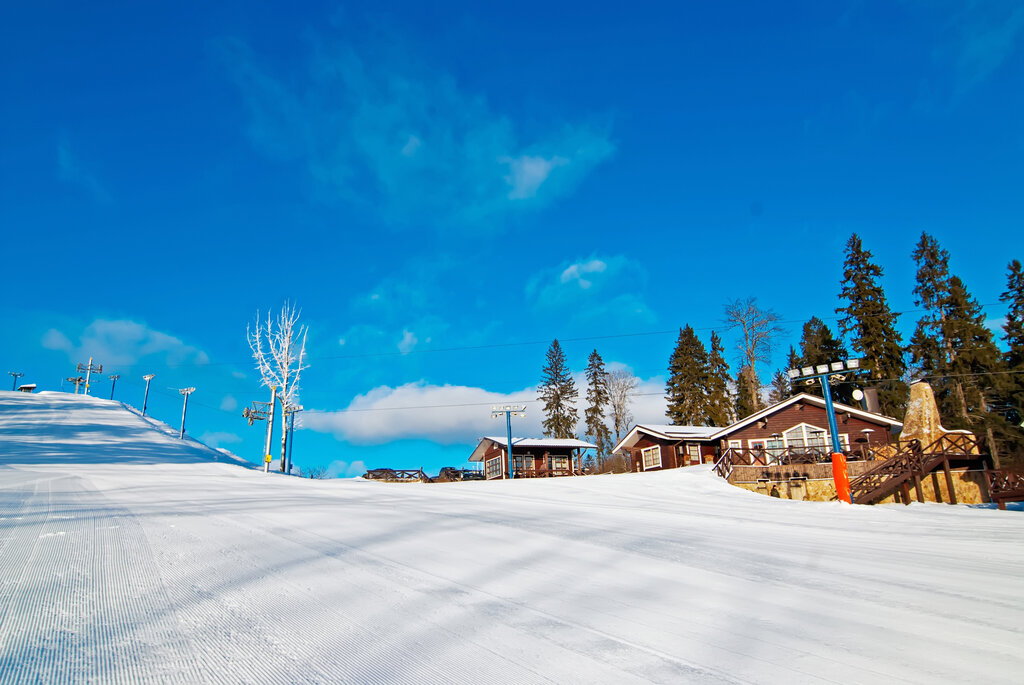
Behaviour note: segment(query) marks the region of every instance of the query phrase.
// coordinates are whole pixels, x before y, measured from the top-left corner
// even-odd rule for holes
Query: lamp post
[[[144,418],[146,415],[148,400],[148,395],[150,387],[150,383],[153,378],[155,378],[155,374],[147,374],[142,377],[146,382],[146,386],[144,398],[144,404],[142,414]]]
[[[13,377],[12,387],[12,391],[15,391],[17,388],[17,382],[18,378],[22,377],[26,374],[19,372],[12,372],[14,371],[8,373]]]
[[[831,457],[834,481],[836,486],[838,500],[852,503],[846,459],[842,451],[830,388],[830,383],[833,376],[853,375],[865,370],[861,366],[859,358],[791,369],[787,372],[791,380],[802,379],[811,384],[816,378],[821,383],[825,402],[832,447]]]
[[[525,405],[505,405],[503,406],[492,406],[491,418],[497,418],[504,415],[506,419],[507,439],[508,477],[513,480],[514,476],[512,448],[511,416],[525,417]]]
[[[184,396],[183,409],[179,439],[183,439],[185,430],[185,420],[186,416],[188,399],[189,395],[195,391],[196,387],[189,387],[187,388],[179,389],[179,393]]]
[[[287,464],[285,470],[286,473],[291,473],[293,462],[292,452],[294,436],[294,421],[296,413],[303,411],[304,407],[301,405],[288,405],[284,410],[288,420],[288,434],[287,457]]]
[[[87,365],[79,363],[76,369],[78,373],[86,372],[85,381],[84,394],[88,396],[91,383],[91,372],[102,373],[103,369],[102,364],[94,364],[91,356]],[[76,395],[77,393],[77,384],[76,386]]]
[[[113,400],[115,385],[116,387],[116,380],[120,378],[120,374],[113,374],[108,376],[111,379],[112,383],[111,387],[110,400]]]

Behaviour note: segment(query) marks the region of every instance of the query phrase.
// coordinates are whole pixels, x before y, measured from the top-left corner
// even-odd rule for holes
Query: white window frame
[[[686,455],[688,464],[691,465],[699,464],[703,463],[703,458],[700,444],[696,443],[686,444]]]
[[[548,455],[548,469],[551,471],[565,471],[571,469],[571,459],[567,456],[554,456]]]
[[[804,422],[791,427],[782,433],[783,441],[787,448],[791,447],[788,436],[789,433],[799,428],[801,429],[802,437],[802,443],[799,447],[808,448],[808,440],[809,430],[824,434],[824,445],[815,445],[812,447],[821,447],[830,452],[832,448],[831,437],[828,429],[823,428]],[[848,433],[839,433],[839,439],[840,445],[844,451],[848,451],[850,443]]]
[[[656,445],[641,449],[641,460],[642,470],[645,470],[655,468],[661,468],[662,465],[661,452],[660,446]],[[656,457],[656,461],[652,458],[650,463],[648,466],[648,456],[655,453]]]
[[[515,471],[533,471],[535,463],[533,455],[513,455],[513,466]]]
[[[485,479],[490,479],[501,478],[503,474],[502,462],[503,460],[502,456],[497,456],[485,461]],[[497,475],[492,475],[492,473]]]

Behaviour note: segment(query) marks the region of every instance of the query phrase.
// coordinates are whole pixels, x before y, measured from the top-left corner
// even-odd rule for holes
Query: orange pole
[[[844,454],[840,452],[831,453],[833,475],[839,501],[852,503],[846,458]]]

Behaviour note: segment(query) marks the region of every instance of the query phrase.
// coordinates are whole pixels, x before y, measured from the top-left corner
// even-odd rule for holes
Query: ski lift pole
[[[272,386],[272,395],[269,408],[268,426],[265,443],[264,456],[264,469],[265,473],[269,473],[269,469],[272,458],[271,455],[271,447],[272,435],[275,417],[277,390],[277,385]]]

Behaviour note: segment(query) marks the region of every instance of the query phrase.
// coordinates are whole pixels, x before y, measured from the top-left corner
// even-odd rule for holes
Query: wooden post
[[[925,502],[923,491],[920,475],[915,472],[914,477],[915,492],[918,502]]]
[[[910,495],[909,484],[905,481],[900,484],[900,493],[903,504],[909,505],[911,499]]]
[[[943,468],[947,487],[948,499],[949,503],[954,505],[958,503],[954,485],[949,466],[949,460],[948,457],[943,460]]]

